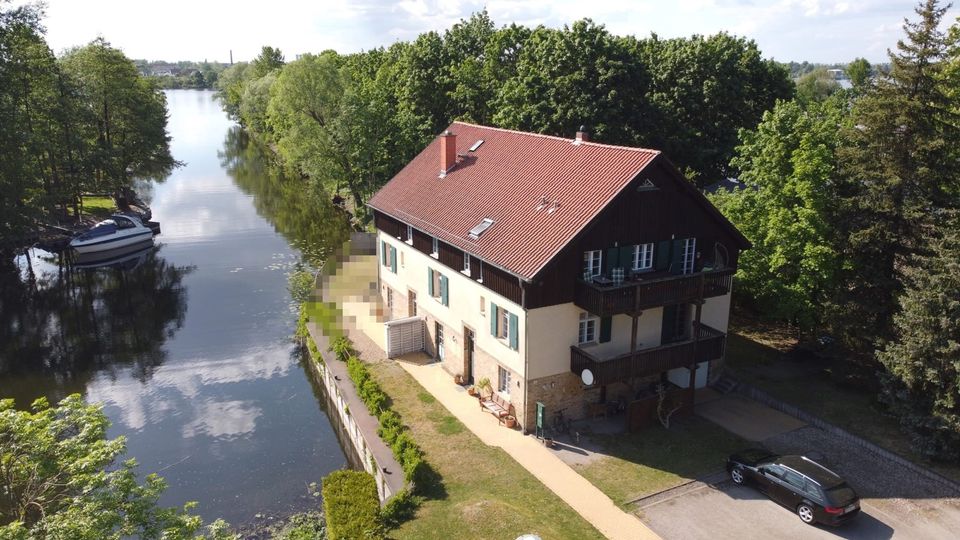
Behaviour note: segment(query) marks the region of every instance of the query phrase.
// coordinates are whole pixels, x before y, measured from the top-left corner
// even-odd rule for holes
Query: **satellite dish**
[[[585,386],[589,386],[593,385],[595,379],[593,373],[588,369],[584,369],[581,373],[581,379]]]

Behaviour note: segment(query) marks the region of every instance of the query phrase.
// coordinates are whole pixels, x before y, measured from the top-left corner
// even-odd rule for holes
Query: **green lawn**
[[[98,219],[105,219],[118,210],[112,197],[104,197],[84,196],[82,211],[85,217],[92,216]]]
[[[428,487],[428,496],[418,509],[415,517],[389,533],[393,539],[441,539],[460,538],[483,539],[513,539],[525,533],[535,533],[545,539],[581,539],[602,538],[601,534],[501,449],[485,445],[395,362],[382,362],[369,365],[371,371],[393,402],[393,407],[402,417],[436,474],[436,482]]]
[[[635,499],[679,485],[689,480],[723,469],[725,458],[731,453],[747,446],[747,442],[704,419],[695,416],[672,420],[670,430],[658,425],[633,434],[588,435],[592,442],[599,443],[606,455],[586,465],[578,465],[575,469],[618,504],[622,506]]]
[[[931,464],[910,448],[909,437],[901,430],[897,420],[883,413],[879,406],[875,395],[855,388],[837,384],[828,371],[813,371],[779,374],[792,368],[791,362],[781,360],[782,352],[763,343],[762,337],[748,334],[729,333],[726,356],[728,365],[737,379],[752,385],[783,401],[795,405],[808,412],[891,451],[955,480],[960,482],[960,465]]]

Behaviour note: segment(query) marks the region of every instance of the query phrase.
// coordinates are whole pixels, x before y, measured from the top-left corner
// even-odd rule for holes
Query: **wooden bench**
[[[498,393],[494,392],[489,398],[482,398],[479,400],[481,408],[491,413],[497,418],[499,423],[503,423],[506,416],[514,414],[512,404],[507,400],[500,396]]]

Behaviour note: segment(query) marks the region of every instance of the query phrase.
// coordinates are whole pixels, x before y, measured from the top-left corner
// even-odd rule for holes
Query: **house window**
[[[404,258],[404,253],[402,250],[399,254],[400,267],[403,268],[405,267]]]
[[[388,309],[392,309],[393,305],[393,290],[389,288],[387,288],[387,298],[386,296],[387,303],[387,307]]]
[[[432,239],[431,256],[436,257],[434,258],[438,257],[439,251],[439,242],[437,238],[433,237]]]
[[[463,267],[462,272],[468,275],[470,274],[471,258],[469,254],[468,253],[464,253]]]
[[[502,367],[498,366],[498,390],[500,394],[510,395],[511,377],[511,372],[507,370]]]
[[[585,312],[581,312],[580,315],[578,340],[579,344],[583,344],[595,342],[597,341],[597,325],[598,321],[596,317],[593,317],[589,314]]]
[[[428,267],[428,289],[430,296],[438,300],[445,306],[449,306],[449,300],[448,281],[447,277],[438,272]]]
[[[490,301],[490,327],[491,335],[501,340],[513,350],[519,350],[519,319],[517,315],[511,313],[507,310]]]
[[[653,263],[653,243],[647,243],[634,246],[633,269],[637,271],[652,269]]]
[[[397,252],[396,248],[381,240],[381,263],[393,273],[397,273]]]
[[[591,278],[600,275],[601,271],[602,255],[602,250],[592,250],[584,252],[584,265],[583,269],[585,278]]]
[[[477,281],[482,283],[483,281],[483,262],[478,260],[477,265],[478,270],[478,274]]]
[[[689,274],[693,272],[695,255],[696,239],[694,238],[688,238],[683,240],[682,263],[681,274]]]
[[[407,225],[406,228],[406,242],[411,245],[413,244],[413,228],[411,225]]]
[[[480,296],[480,314],[485,317],[485,298],[482,296]]]

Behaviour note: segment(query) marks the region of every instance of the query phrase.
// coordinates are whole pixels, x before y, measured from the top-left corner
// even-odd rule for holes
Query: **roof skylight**
[[[491,226],[494,224],[494,220],[488,218],[484,218],[479,224],[470,230],[468,236],[472,239],[476,240],[484,232]]]
[[[478,139],[469,149],[470,152],[474,152],[484,143],[484,139]]]

